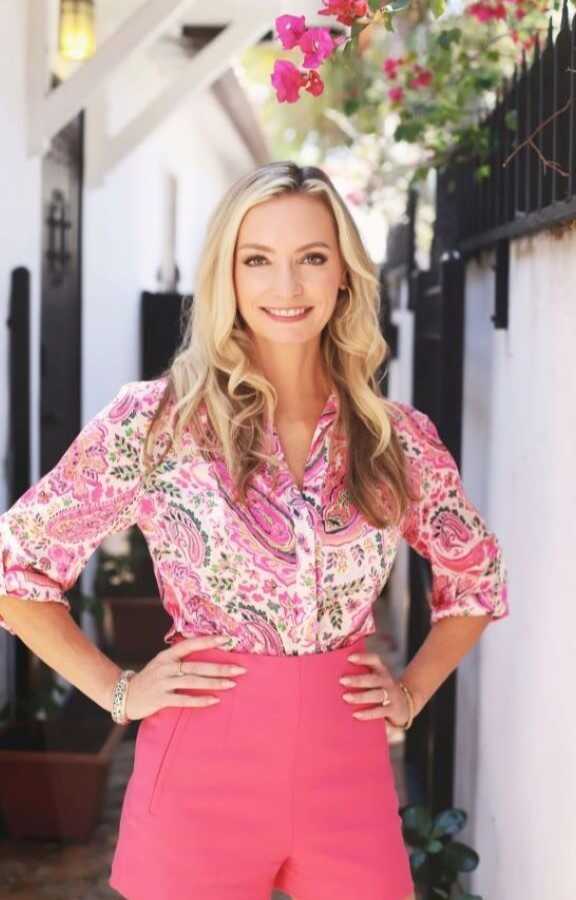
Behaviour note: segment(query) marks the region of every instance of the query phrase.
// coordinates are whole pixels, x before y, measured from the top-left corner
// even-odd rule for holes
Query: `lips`
[[[302,309],[303,311],[298,314],[291,314],[287,315],[283,311],[291,308],[279,308],[275,311],[271,308],[260,307],[269,317],[273,318],[277,321],[281,320],[284,321],[301,321],[311,311],[312,307],[295,307],[291,309]]]

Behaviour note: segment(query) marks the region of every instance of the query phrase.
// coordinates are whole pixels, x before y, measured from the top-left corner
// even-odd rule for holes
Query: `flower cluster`
[[[545,12],[548,6],[548,0],[476,0],[467,9],[468,13],[480,22],[485,23],[498,20],[506,20],[510,17],[520,22],[530,11],[536,11]],[[506,4],[514,9],[507,8]],[[529,41],[528,46],[533,45]]]
[[[316,96],[324,91],[324,83],[317,70],[322,64],[340,45],[346,41],[346,37],[332,38],[329,28],[315,27],[308,27],[304,16],[296,16],[285,14],[276,18],[275,23],[277,34],[284,49],[299,48],[303,54],[302,70],[287,60],[277,60],[270,80],[276,92],[278,101],[293,103],[299,99],[301,88]],[[317,14],[335,16],[341,24],[349,25],[368,14],[369,10],[366,0],[323,0],[324,5]]]
[[[389,57],[381,64],[381,69],[390,81],[396,81],[402,73],[404,85],[396,84],[388,90],[388,97],[392,105],[398,105],[404,100],[406,88],[417,90],[421,88],[430,86],[433,80],[433,74],[431,70],[414,61],[412,57]]]
[[[366,0],[323,0],[324,8],[318,11],[318,15],[326,15],[335,16],[338,22],[345,25],[350,26],[359,18],[367,16],[369,12],[369,7]]]

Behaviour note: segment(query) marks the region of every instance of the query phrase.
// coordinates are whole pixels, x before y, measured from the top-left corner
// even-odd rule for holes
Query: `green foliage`
[[[461,831],[468,819],[465,810],[450,807],[432,817],[429,809],[421,805],[409,805],[400,809],[404,842],[410,849],[409,857],[412,877],[417,889],[425,889],[427,897],[450,900],[482,900],[481,896],[465,893],[458,882],[458,874],[470,872],[476,869],[479,863],[479,856],[473,849],[458,841],[454,841],[453,837]]]

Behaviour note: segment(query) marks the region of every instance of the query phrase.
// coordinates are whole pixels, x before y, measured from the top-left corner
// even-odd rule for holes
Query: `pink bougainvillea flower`
[[[271,78],[271,82],[276,91],[278,101],[291,103],[296,102],[299,98],[300,89],[304,86],[307,80],[305,73],[301,72],[293,63],[287,60],[276,60]]]
[[[494,20],[506,18],[507,13],[503,2],[498,2],[492,5],[484,0],[479,0],[468,7],[468,12],[480,22],[488,22]]]
[[[295,16],[286,14],[280,16],[275,19],[275,26],[280,40],[284,49],[292,49],[299,44],[302,37],[306,32],[305,16]]]
[[[432,71],[421,66],[419,64],[415,64],[413,70],[413,77],[407,82],[411,88],[427,87],[431,82],[433,76]]]
[[[393,104],[397,104],[401,103],[404,98],[404,91],[402,87],[396,86],[397,87],[390,88],[388,92],[388,96]]]
[[[382,71],[392,80],[398,76],[398,70],[400,66],[404,63],[403,57],[388,57],[384,62],[381,67]]]
[[[336,16],[338,22],[349,26],[353,24],[356,19],[366,16],[368,12],[368,3],[364,0],[323,0],[324,7],[316,12],[320,15],[330,15]]]
[[[319,96],[324,90],[324,82],[315,70],[312,68],[308,74],[308,77],[304,86],[306,91],[307,91],[314,96]]]
[[[328,28],[315,27],[308,29],[300,39],[299,46],[304,54],[303,66],[306,68],[317,68],[325,59],[331,55],[337,45],[333,39]]]

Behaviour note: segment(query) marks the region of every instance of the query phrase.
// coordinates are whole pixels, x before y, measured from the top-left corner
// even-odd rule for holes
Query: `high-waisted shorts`
[[[372,672],[369,666],[346,660],[353,652],[365,652],[365,639],[361,638],[353,644],[327,652],[296,656],[257,655],[214,647],[192,652],[183,659],[238,664],[248,671],[235,676],[236,686],[227,690],[177,689],[181,693],[218,695],[220,702],[206,707],[167,706],[143,719],[138,727],[133,768],[124,797],[109,885],[129,900],[269,900],[275,888],[298,900],[406,900],[414,890],[407,850],[404,843],[384,717],[357,719],[351,714],[375,703],[350,704],[341,695],[361,688],[340,685],[340,676]]]

